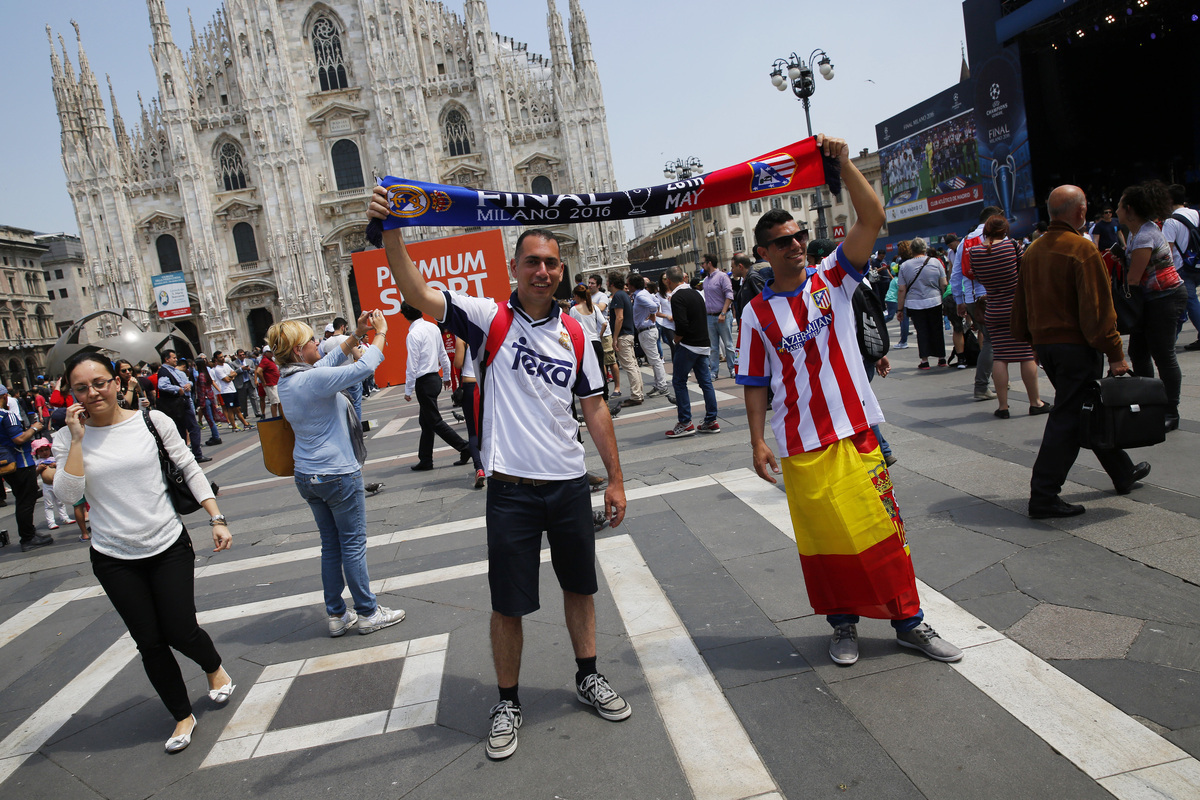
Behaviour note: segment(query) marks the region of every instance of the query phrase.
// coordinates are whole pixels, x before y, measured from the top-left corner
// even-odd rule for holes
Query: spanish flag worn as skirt
[[[916,615],[920,606],[909,550],[886,464],[872,432],[868,429],[821,449],[784,458],[782,468],[791,517],[810,603],[818,615],[850,614],[882,619],[905,619]]]

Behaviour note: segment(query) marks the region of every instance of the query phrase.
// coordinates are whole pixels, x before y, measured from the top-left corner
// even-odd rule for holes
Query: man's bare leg
[[[595,642],[595,616],[594,601],[592,595],[583,595],[563,590],[566,623],[571,639],[575,657],[579,659],[592,658],[596,655]]]
[[[512,688],[518,684],[523,644],[522,618],[506,616],[493,611],[490,628],[493,657],[498,686],[505,689]]]

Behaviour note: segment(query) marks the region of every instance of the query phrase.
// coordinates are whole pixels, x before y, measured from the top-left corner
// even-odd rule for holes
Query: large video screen
[[[885,206],[889,224],[957,206],[982,201],[981,170],[973,109],[966,109],[953,117],[933,124],[881,148],[880,159]]]

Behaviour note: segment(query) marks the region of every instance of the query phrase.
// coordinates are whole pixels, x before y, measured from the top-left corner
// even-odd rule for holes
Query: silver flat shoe
[[[191,715],[192,723],[192,727],[189,733],[170,738],[166,743],[165,747],[165,751],[172,754],[180,752],[188,747],[191,741],[191,737],[195,730],[197,722],[193,714]]]

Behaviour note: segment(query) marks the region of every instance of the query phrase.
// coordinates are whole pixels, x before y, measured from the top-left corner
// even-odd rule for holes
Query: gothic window
[[[332,158],[335,181],[338,190],[360,188],[364,186],[364,182],[358,147],[351,140],[343,139],[335,143],[332,148]]]
[[[241,150],[234,142],[226,141],[219,146],[217,167],[219,188],[223,187],[224,191],[229,191],[246,188],[245,170]]]
[[[531,186],[533,194],[553,194],[552,184],[549,178],[539,175],[533,179]]]
[[[182,266],[177,243],[175,237],[169,234],[163,234],[156,239],[156,248],[161,272],[182,271]]]
[[[246,263],[259,261],[254,230],[250,224],[243,222],[234,226],[233,235],[238,263]]]
[[[312,38],[321,91],[337,90],[349,87],[343,52],[338,30],[329,18],[321,16],[314,23],[312,29]]]
[[[469,124],[464,114],[459,109],[451,109],[445,116],[444,129],[447,149],[450,156],[459,156],[471,153],[470,131]]]

